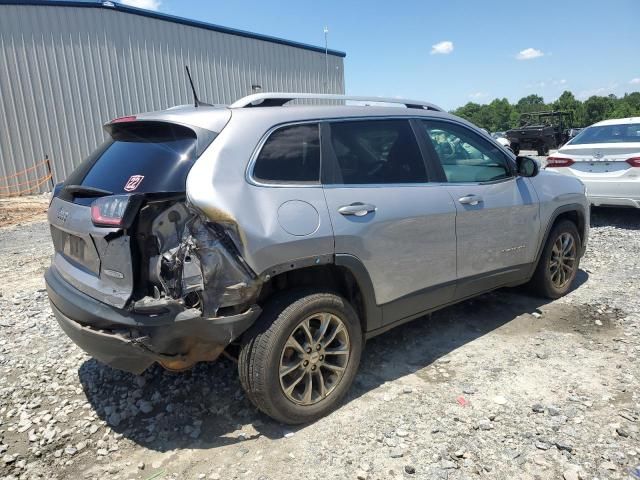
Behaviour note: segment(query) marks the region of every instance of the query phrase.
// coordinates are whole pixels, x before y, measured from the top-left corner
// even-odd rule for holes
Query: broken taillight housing
[[[556,168],[561,167],[568,167],[575,163],[574,160],[570,159],[571,158],[555,157],[551,156],[547,158],[547,162],[546,167]]]
[[[91,218],[94,226],[127,228],[131,223],[138,211],[142,201],[142,197],[138,195],[112,195],[98,198],[91,203]]]

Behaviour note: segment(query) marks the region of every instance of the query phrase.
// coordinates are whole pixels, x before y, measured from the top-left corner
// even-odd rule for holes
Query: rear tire
[[[313,421],[325,415],[336,407],[348,390],[358,369],[363,343],[362,332],[357,314],[347,300],[333,293],[304,290],[291,290],[277,296],[268,302],[258,320],[244,335],[238,364],[240,381],[250,400],[258,409],[278,421],[289,424],[298,424]]]
[[[552,228],[533,276],[529,284],[536,294],[551,299],[557,299],[568,293],[579,269],[581,242],[577,227],[574,223],[568,220],[561,220]]]
[[[538,156],[547,156],[549,153],[549,149],[548,145],[544,144],[544,145],[538,148],[537,150]]]
[[[516,156],[519,155],[520,152],[520,148],[519,144],[512,144],[511,146],[512,150]]]

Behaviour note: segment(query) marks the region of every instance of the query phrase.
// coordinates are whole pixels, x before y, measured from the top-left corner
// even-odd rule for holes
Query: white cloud
[[[432,45],[432,49],[430,53],[430,54],[434,55],[435,54],[449,54],[453,51],[454,47],[453,42],[449,41],[443,41],[436,44]]]
[[[633,85],[639,85],[640,83],[640,77],[638,77],[630,80],[629,83]]]
[[[477,100],[479,99],[486,98],[490,95],[489,94],[485,92],[479,91],[478,92],[474,92],[470,94],[469,93],[469,98]]]
[[[160,7],[160,0],[121,0],[121,3],[130,6],[143,9],[152,10],[158,10]]]
[[[540,50],[533,48],[526,48],[518,53],[516,56],[516,59],[521,60],[528,60],[544,56],[544,53]]]
[[[599,87],[585,90],[581,91],[577,94],[577,98],[582,99],[586,99],[592,96],[606,96],[613,93],[617,93],[615,91],[619,85],[616,83],[612,83],[605,87]]]

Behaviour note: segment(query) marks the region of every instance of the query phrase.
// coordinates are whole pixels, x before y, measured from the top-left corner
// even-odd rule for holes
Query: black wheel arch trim
[[[582,239],[581,243],[580,256],[584,255],[585,248],[584,239],[588,221],[589,221],[588,215],[583,204],[572,203],[570,204],[563,205],[555,209],[547,224],[544,235],[538,249],[535,261],[533,264],[535,270],[535,267],[539,261],[552,229],[559,216],[565,213],[572,212],[576,212],[583,224],[582,231],[580,231],[580,225],[575,225],[581,235]]]
[[[360,259],[353,255],[347,254],[335,254],[335,265],[348,269],[354,277],[361,292],[365,316],[363,327],[363,333],[379,328],[383,322],[382,307],[376,303],[375,293],[371,279],[366,268]]]

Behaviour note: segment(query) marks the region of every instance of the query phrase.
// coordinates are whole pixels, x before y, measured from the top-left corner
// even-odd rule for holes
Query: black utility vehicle
[[[545,156],[549,154],[549,149],[558,148],[568,141],[569,137],[569,129],[572,124],[572,113],[563,111],[551,111],[547,112],[534,112],[521,114],[520,119],[520,126],[506,132],[506,135],[515,154],[518,155],[521,150],[536,150],[539,156]]]

